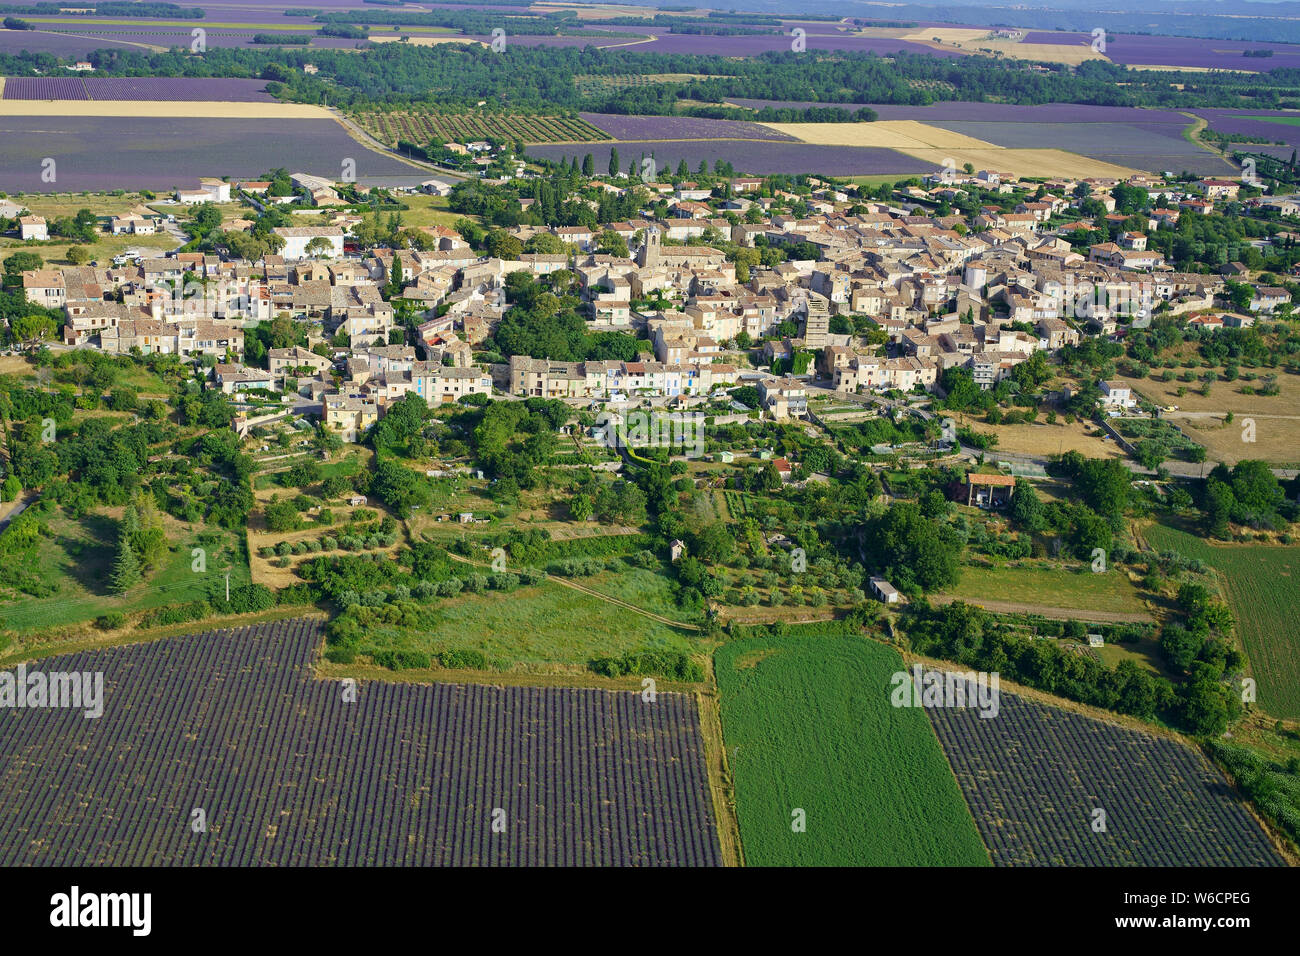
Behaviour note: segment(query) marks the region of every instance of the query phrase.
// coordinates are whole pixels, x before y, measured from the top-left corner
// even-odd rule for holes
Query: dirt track
[[[1065,620],[1073,619],[1099,623],[1145,623],[1155,619],[1145,612],[1113,612],[1064,608],[981,599],[978,601],[967,600],[967,602],[996,613],[1013,613],[1034,614],[1049,618]],[[942,605],[961,599],[950,595],[935,595],[930,597],[931,604]]]

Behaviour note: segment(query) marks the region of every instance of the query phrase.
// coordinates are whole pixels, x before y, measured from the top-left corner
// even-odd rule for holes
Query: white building
[[[286,240],[282,253],[283,258],[287,260],[308,258],[307,247],[314,239],[326,239],[330,248],[322,254],[330,258],[340,257],[343,253],[343,231],[340,227],[328,226],[324,227],[280,227],[273,229],[274,234]]]
[[[44,241],[49,238],[46,220],[39,216],[26,216],[19,219],[20,238],[25,241],[30,240]]]

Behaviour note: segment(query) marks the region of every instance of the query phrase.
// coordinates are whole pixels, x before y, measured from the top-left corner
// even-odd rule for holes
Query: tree
[[[587,153],[582,162],[582,174],[586,177],[590,177],[594,175],[594,158],[591,153]]]
[[[313,258],[328,255],[333,251],[333,245],[329,238],[322,236],[318,236],[313,238],[306,244],[305,249],[306,255]]]
[[[45,263],[41,256],[33,252],[17,252],[3,259],[4,277],[4,284],[6,288],[22,289],[21,276],[23,272],[41,269]]]
[[[615,177],[619,175],[620,167],[620,156],[617,147],[611,147],[611,151],[608,168],[608,173],[610,177]]]
[[[1023,479],[1017,479],[1010,503],[1010,515],[1013,521],[1026,531],[1035,532],[1043,530],[1046,524],[1043,505],[1031,483]]]
[[[390,276],[385,291],[389,298],[400,296],[404,289],[405,285],[402,266],[400,256],[394,254],[390,272]]]
[[[70,264],[77,266],[83,265],[90,261],[90,252],[83,246],[72,246],[67,250],[66,257]]]
[[[621,235],[611,230],[604,230],[597,236],[597,249],[601,254],[625,258],[629,255],[627,243]]]
[[[593,501],[589,495],[582,494],[574,496],[569,505],[570,518],[575,521],[587,521],[592,517],[593,511]]]
[[[119,543],[118,550],[111,578],[111,585],[113,590],[118,593],[124,593],[141,581],[141,571],[140,562],[130,544],[123,536]]]
[[[883,515],[867,524],[862,539],[869,556],[885,575],[901,587],[917,587],[924,591],[940,590],[956,583],[959,576],[960,543],[949,530],[924,517],[917,505],[909,503],[894,504]]]
[[[506,260],[517,260],[523,253],[523,244],[519,239],[500,229],[491,231],[487,236],[485,242],[488,253],[495,258]]]
[[[12,321],[12,332],[15,340],[25,344],[29,344],[54,338],[57,332],[57,328],[53,319],[46,315],[31,314],[17,318]]]

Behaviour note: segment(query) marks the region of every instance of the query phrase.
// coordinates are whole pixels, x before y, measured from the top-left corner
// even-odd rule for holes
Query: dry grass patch
[[[1121,452],[1114,441],[1105,441],[1099,436],[1090,433],[1097,429],[1080,422],[1050,425],[1043,424],[991,425],[981,422],[974,422],[970,424],[975,431],[992,433],[998,436],[998,443],[991,453],[1004,452],[1016,453],[1043,457],[1075,450],[1090,458],[1102,458],[1121,457]]]
[[[1259,384],[1239,381],[1213,383],[1209,396],[1199,394],[1199,383],[1162,382],[1151,379],[1123,379],[1136,393],[1161,406],[1178,406],[1178,412],[1166,412],[1162,415],[1178,426],[1189,438],[1205,447],[1210,460],[1233,464],[1244,459],[1261,459],[1276,465],[1285,465],[1300,461],[1300,377],[1281,370],[1243,369],[1261,376],[1275,372],[1280,393],[1274,396],[1247,395],[1239,391],[1243,385]],[[1243,441],[1244,422],[1249,419],[1254,421],[1254,442]],[[1232,424],[1224,421],[1229,411],[1235,416]],[[1179,387],[1187,388],[1183,396],[1176,394]],[[1198,368],[1193,371],[1199,374],[1206,369]]]

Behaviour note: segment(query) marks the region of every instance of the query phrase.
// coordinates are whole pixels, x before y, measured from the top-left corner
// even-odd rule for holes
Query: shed
[[[894,604],[900,601],[900,594],[894,586],[882,577],[872,576],[869,580],[869,585],[872,592],[878,599],[887,604]]]

